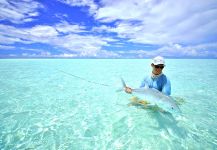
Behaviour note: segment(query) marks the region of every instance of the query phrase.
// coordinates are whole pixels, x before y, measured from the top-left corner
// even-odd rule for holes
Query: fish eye
[[[170,108],[175,109],[173,107]]]

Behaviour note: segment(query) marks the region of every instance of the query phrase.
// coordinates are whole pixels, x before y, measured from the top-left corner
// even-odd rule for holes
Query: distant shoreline
[[[0,57],[0,59],[115,59],[113,60],[118,59],[116,60],[121,59],[152,59],[152,57],[148,58],[78,58],[64,57]],[[217,58],[177,58],[179,57],[175,58],[170,58],[164,57],[167,59],[217,59]]]

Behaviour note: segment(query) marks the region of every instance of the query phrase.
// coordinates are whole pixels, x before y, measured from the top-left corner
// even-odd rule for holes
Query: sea
[[[0,59],[0,149],[5,150],[110,150],[213,150],[217,149],[217,59],[166,59],[166,66],[163,71],[171,81],[172,91],[171,96],[180,108],[181,114],[179,117],[154,109],[132,105],[130,100],[132,95],[119,90],[122,86],[120,78],[123,78],[128,86],[134,88],[138,88],[145,76],[151,73],[150,59]]]

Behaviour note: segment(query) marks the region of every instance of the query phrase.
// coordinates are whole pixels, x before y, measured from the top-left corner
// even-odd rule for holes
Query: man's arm
[[[169,79],[167,77],[166,79],[165,83],[166,82],[163,87],[162,92],[163,93],[169,96],[170,94],[171,96],[171,84]]]
[[[146,76],[142,81],[140,87],[140,88],[148,86],[149,88],[148,82],[148,78]]]

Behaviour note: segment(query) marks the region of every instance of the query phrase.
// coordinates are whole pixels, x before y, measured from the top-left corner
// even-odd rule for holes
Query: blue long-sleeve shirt
[[[150,76],[146,76],[142,82],[140,88],[147,86],[150,88],[154,88],[167,95],[170,95],[171,93],[171,85],[170,80],[166,77],[167,76],[163,74],[158,77],[154,78],[153,78]]]

